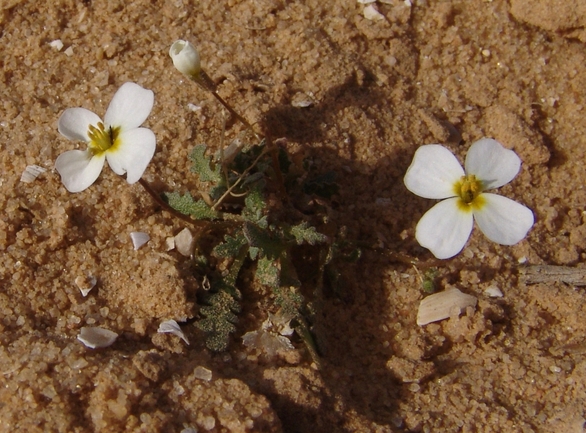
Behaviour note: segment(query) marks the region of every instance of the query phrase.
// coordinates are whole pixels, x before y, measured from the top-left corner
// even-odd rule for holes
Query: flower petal
[[[137,182],[141,177],[154,154],[156,146],[156,138],[154,134],[150,129],[144,128],[139,128],[120,133],[118,139],[121,144],[105,153],[108,163],[114,172],[119,175],[127,174],[127,182],[130,184]]]
[[[474,210],[474,217],[480,229],[490,241],[505,245],[514,245],[523,239],[531,228],[534,222],[534,216],[532,211],[526,207],[512,200],[502,196],[488,193],[484,193],[480,195],[484,200],[484,204],[480,209]]]
[[[421,197],[435,199],[441,199],[455,196],[454,188],[454,184],[464,175],[464,171],[457,159],[448,149],[440,145],[435,144],[420,146],[415,153],[413,160],[404,177],[404,183],[408,190]]]
[[[521,163],[520,159],[514,151],[507,149],[494,139],[484,138],[473,143],[468,152],[465,163],[466,173],[475,175],[477,179],[482,181],[484,190],[497,188],[506,184],[513,180],[519,171]]]
[[[95,156],[89,151],[71,150],[59,155],[55,162],[55,167],[61,176],[62,181],[67,190],[74,193],[82,191],[92,185],[98,177],[103,167],[105,157],[103,153]]]
[[[188,77],[196,80],[201,71],[200,56],[198,52],[192,44],[187,41],[181,40],[176,40],[169,49],[169,54],[172,59],[175,68]]]
[[[145,121],[152,109],[154,102],[154,94],[151,90],[145,89],[139,85],[131,82],[127,82],[121,86],[115,94],[108,108],[104,118],[106,126],[120,127],[122,131],[139,127]]]
[[[89,125],[96,125],[101,121],[100,117],[91,111],[84,108],[69,108],[64,111],[58,121],[58,130],[62,135],[71,140],[77,140],[87,142],[91,141],[88,136]]]
[[[416,238],[420,245],[430,250],[438,259],[445,259],[453,257],[461,251],[465,245],[469,237],[473,227],[473,213],[461,210],[458,206],[458,202],[459,198],[454,197],[445,200],[438,203],[427,212],[423,216],[418,223],[416,229]]]

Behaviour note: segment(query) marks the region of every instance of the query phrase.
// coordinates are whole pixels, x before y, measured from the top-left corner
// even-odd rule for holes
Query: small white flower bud
[[[200,55],[193,45],[187,41],[181,40],[177,40],[172,45],[169,51],[170,56],[176,69],[188,77],[195,80],[199,78],[201,70],[200,59]]]

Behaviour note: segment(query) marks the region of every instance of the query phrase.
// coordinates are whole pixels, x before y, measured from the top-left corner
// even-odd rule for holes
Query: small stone
[[[131,232],[130,235],[134,248],[135,252],[137,250],[145,244],[150,240],[150,236],[146,233],[142,232]]]
[[[113,344],[117,338],[118,334],[112,331],[103,328],[97,327],[82,327],[78,336],[77,339],[82,342],[85,346],[93,349],[98,348],[102,348],[107,347]]]
[[[485,294],[490,297],[495,298],[500,298],[504,296],[502,292],[498,287],[494,286],[491,286],[484,290],[484,292]]]
[[[383,20],[385,17],[375,8],[373,4],[369,4],[364,8],[363,13],[364,17],[369,20]]]
[[[201,366],[197,366],[194,370],[193,373],[194,377],[198,378],[199,379],[207,381],[211,381],[212,379],[212,371],[206,368]]]
[[[59,39],[57,39],[50,42],[49,43],[50,46],[57,51],[61,51],[64,45],[62,41]]]
[[[195,243],[195,240],[191,232],[188,228],[184,228],[183,230],[176,235],[174,239],[175,241],[175,247],[179,253],[185,256],[189,257],[193,252],[194,247]]]

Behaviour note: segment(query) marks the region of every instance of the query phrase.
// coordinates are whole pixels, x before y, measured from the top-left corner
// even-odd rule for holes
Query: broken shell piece
[[[477,303],[477,298],[471,295],[465,294],[457,289],[450,289],[445,291],[428,296],[420,302],[417,318],[417,324],[421,326],[448,318],[455,313],[460,314],[466,307],[470,306],[475,307]]]
[[[494,286],[491,286],[484,290],[484,293],[488,296],[492,298],[499,298],[503,297],[503,293],[502,292],[498,287]]]
[[[364,8],[363,13],[364,17],[369,20],[381,20],[385,18],[375,7],[373,4],[369,4]]]
[[[142,232],[131,232],[130,235],[134,248],[135,252],[137,250],[145,244],[150,240],[150,236],[146,233]]]
[[[80,333],[77,337],[78,340],[82,342],[85,346],[93,349],[98,348],[102,348],[107,347],[113,344],[117,338],[118,334],[112,331],[103,328],[97,327],[81,327]]]
[[[75,283],[81,292],[83,297],[86,297],[89,293],[95,286],[97,282],[97,278],[91,275],[86,276],[79,276],[75,279]]]
[[[46,169],[37,165],[27,165],[21,176],[20,181],[26,183],[30,183],[34,181],[40,174],[46,172]]]
[[[193,252],[194,247],[195,243],[195,239],[188,228],[185,228],[175,236],[175,247],[179,253],[185,256],[189,257]]]
[[[188,345],[190,344],[188,340],[175,320],[168,320],[161,323],[157,331],[159,333],[172,333],[180,338]]]

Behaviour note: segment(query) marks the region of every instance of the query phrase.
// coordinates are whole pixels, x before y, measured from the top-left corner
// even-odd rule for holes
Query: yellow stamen
[[[114,128],[110,126],[106,129],[103,123],[99,122],[97,126],[91,125],[89,127],[88,135],[90,139],[89,148],[94,155],[102,153],[117,145],[119,132],[119,128]]]
[[[476,179],[476,175],[464,175],[459,181],[455,183],[454,188],[455,194],[460,198],[459,205],[462,210],[472,210],[472,208],[478,208],[485,202],[480,195],[483,189],[481,180]]]

